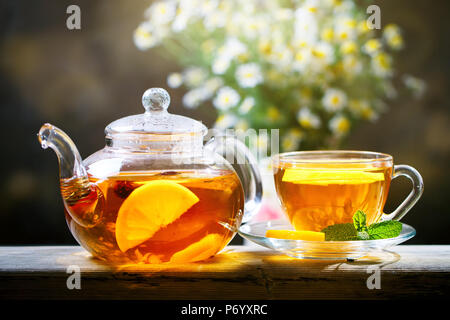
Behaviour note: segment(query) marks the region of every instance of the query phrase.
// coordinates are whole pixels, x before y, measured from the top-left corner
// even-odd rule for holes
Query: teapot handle
[[[238,139],[234,136],[226,135],[215,135],[206,143],[205,147],[221,155],[232,165],[239,177],[243,186],[245,203],[244,206],[244,215],[242,219],[243,223],[250,221],[257,213],[260,207],[262,196],[262,184],[261,177],[256,159],[248,148]]]

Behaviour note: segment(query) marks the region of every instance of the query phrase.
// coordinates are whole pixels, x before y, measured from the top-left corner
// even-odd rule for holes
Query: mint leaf
[[[391,238],[399,236],[402,230],[402,224],[397,221],[387,221],[371,224],[368,228],[366,224],[366,214],[361,210],[357,210],[353,216],[353,224],[351,223],[337,224],[326,227],[321,232],[325,233],[325,241],[341,241],[364,240],[370,240]]]
[[[354,228],[359,232],[365,231],[367,232],[366,220],[366,216],[364,212],[361,210],[357,210],[353,216],[353,220]]]
[[[329,226],[320,231],[324,233],[325,233],[325,241],[341,241],[358,240],[357,233],[356,229],[352,223],[346,223],[342,224],[337,224]]]
[[[370,235],[370,240],[378,239],[382,239],[393,238],[399,236],[402,230],[402,225],[400,222],[396,221],[382,221],[384,222],[375,223],[369,226],[368,231],[369,237]]]

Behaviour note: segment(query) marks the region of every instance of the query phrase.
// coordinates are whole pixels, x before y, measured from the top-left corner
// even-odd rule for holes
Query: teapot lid
[[[207,127],[200,122],[191,118],[183,116],[171,114],[167,111],[170,101],[170,97],[167,91],[161,88],[152,88],[145,91],[142,97],[142,103],[145,109],[145,113],[125,117],[112,122],[106,127],[105,131],[106,135],[125,134],[153,134],[157,135],[200,134],[205,135],[207,131]]]

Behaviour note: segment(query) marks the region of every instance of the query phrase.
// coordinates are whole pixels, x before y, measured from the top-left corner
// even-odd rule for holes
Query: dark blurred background
[[[133,45],[132,32],[143,19],[143,12],[151,1],[101,0],[68,1],[38,0],[2,0],[0,6],[0,70],[1,116],[0,245],[27,244],[75,244],[66,224],[59,192],[57,159],[52,151],[41,149],[36,137],[41,124],[49,122],[65,130],[76,143],[83,158],[104,146],[104,127],[110,122],[121,117],[142,112],[140,101],[142,93],[149,87],[160,86],[166,87],[165,79],[169,72],[180,70],[176,65],[160,56],[154,51],[141,52]],[[381,117],[377,123],[361,125],[347,143],[346,148],[384,152],[394,155],[395,162],[412,165],[420,171],[425,181],[425,191],[421,200],[402,221],[412,225],[417,229],[417,236],[407,243],[436,244],[450,244],[450,212],[449,208],[450,182],[449,164],[450,160],[450,67],[450,20],[447,15],[450,11],[450,2],[446,0],[397,0],[373,1],[381,7],[382,25],[395,22],[403,28],[406,46],[397,56],[395,68],[400,73],[409,73],[425,80],[428,86],[427,94],[420,100],[402,98],[389,103],[390,110]],[[172,91],[171,111],[200,119],[210,127],[216,118],[214,111],[207,106],[194,110],[186,110],[181,105],[182,90]],[[385,212],[391,212],[410,191],[409,181],[400,177],[393,183]],[[66,7],[74,3],[81,7],[81,30],[71,31],[66,28]]]

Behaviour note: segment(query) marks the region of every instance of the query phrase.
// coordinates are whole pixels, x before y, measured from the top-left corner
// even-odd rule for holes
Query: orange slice
[[[292,169],[294,168],[285,170],[282,180],[284,182],[290,182],[300,184],[325,185],[332,184],[363,184],[381,181],[384,181],[384,174],[380,172],[374,172],[358,170],[318,169]]]
[[[272,238],[283,239],[296,240],[319,241],[325,241],[325,233],[321,232],[307,231],[301,231],[281,230],[267,230],[266,233],[266,237]]]
[[[133,191],[125,200],[122,204],[119,210],[116,222],[116,240],[120,250],[123,252],[138,245],[152,237],[158,230],[166,226],[176,220],[191,207],[200,200],[191,190],[175,182],[167,180],[157,180],[146,183]]]
[[[209,234],[197,242],[190,245],[184,249],[173,254],[170,260],[170,262],[180,263],[185,262],[192,262],[197,261],[204,260],[210,257],[216,253],[221,249],[223,236],[217,234]]]

